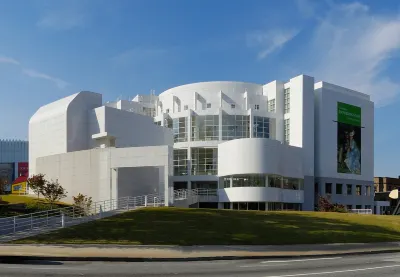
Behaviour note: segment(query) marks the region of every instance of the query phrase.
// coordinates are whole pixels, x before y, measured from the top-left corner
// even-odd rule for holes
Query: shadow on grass
[[[151,245],[280,245],[303,244],[354,243],[400,241],[400,220],[396,217],[330,213],[298,212],[256,212],[221,210],[198,209],[150,208],[137,210],[101,220],[68,228],[43,235],[24,239],[15,243],[89,244],[116,244]]]

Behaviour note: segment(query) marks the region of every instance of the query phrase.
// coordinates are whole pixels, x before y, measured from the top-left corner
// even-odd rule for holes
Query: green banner
[[[338,102],[337,109],[337,120],[339,123],[343,123],[355,126],[360,126],[361,128],[361,108],[356,106],[351,105],[344,103]]]

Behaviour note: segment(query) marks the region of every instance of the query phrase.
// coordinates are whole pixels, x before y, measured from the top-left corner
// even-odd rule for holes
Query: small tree
[[[43,189],[45,186],[47,182],[44,177],[46,175],[42,174],[36,174],[38,175],[34,175],[27,179],[27,183],[30,189],[36,194],[37,194],[39,200],[40,193],[41,194],[43,194]]]
[[[66,197],[67,192],[58,182],[58,180],[52,181],[54,180],[47,182],[46,183],[41,192],[45,198],[50,204],[51,208],[53,207],[53,204]]]
[[[77,197],[73,196],[75,212],[78,212],[79,216],[80,215],[86,216],[90,214],[90,211],[92,203],[92,197],[87,197],[87,196],[80,193],[79,193]]]

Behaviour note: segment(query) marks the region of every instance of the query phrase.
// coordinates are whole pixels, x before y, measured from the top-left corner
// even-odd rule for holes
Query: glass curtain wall
[[[218,148],[192,148],[191,157],[191,175],[217,175],[218,169],[218,160],[217,162],[218,154]]]
[[[179,117],[181,118],[176,118],[172,119],[172,123],[174,136],[174,142],[186,142],[187,140],[187,117]]]
[[[268,138],[270,137],[269,130],[269,124],[270,126],[269,118],[266,117],[254,116],[253,131],[253,137],[256,138]]]
[[[250,131],[250,116],[246,115],[233,115],[223,114],[222,117],[222,140],[230,140],[242,138],[249,138]]]
[[[194,141],[200,141],[219,140],[219,115],[206,115],[204,116],[192,116],[191,121],[191,129],[192,127],[191,136],[191,140]]]
[[[188,175],[188,171],[187,154],[187,149],[174,149],[173,153],[174,171],[174,176],[183,176]]]

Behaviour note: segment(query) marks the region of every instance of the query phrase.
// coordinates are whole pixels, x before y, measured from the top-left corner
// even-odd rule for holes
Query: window
[[[184,176],[188,174],[187,159],[187,149],[174,149],[173,152],[174,172],[174,176]]]
[[[224,182],[224,188],[230,188],[230,177],[225,177],[224,180],[223,184]]]
[[[365,209],[371,209],[371,205],[365,205]]]
[[[352,205],[347,205],[347,210],[352,210]]]
[[[290,111],[290,88],[288,88],[284,90],[284,113],[289,113]]]
[[[269,176],[268,181],[268,187],[272,187],[281,188],[282,182],[282,177],[278,176]]]
[[[259,105],[257,103],[255,106],[255,110],[259,110]]]
[[[361,196],[361,185],[356,185],[356,195]]]
[[[341,184],[336,184],[336,194],[342,194],[343,192],[342,191],[343,185]]]
[[[207,108],[211,108],[211,103],[207,103]]]
[[[285,142],[289,144],[290,142],[290,119],[285,119],[284,122],[284,136]]]
[[[351,184],[347,184],[347,195],[352,195],[352,185]]]
[[[250,175],[246,176],[236,176],[232,178],[232,187],[265,187],[266,179],[266,177],[262,175]]]
[[[269,118],[265,117],[254,116],[253,131],[253,137],[256,138],[269,138],[269,124],[270,126]]]
[[[185,117],[179,117],[181,118],[176,118],[172,119],[173,130],[174,136],[174,142],[186,142],[187,140],[187,118]]]
[[[249,138],[250,136],[250,130],[249,132],[250,126],[250,116],[246,115],[235,115],[223,114],[222,117],[222,140],[229,140],[241,138]]]
[[[161,126],[161,121],[157,121],[153,123],[156,125]]]
[[[231,108],[234,109],[235,108],[235,104],[231,104]]]
[[[371,196],[371,186],[367,186],[366,189],[366,194],[367,196]]]
[[[275,99],[272,99],[268,101],[268,112],[275,112]]]
[[[172,130],[173,126],[173,121],[172,119],[168,117],[169,118],[165,118],[164,123],[164,127],[171,128]]]
[[[192,149],[191,162],[192,160],[191,173],[193,175],[216,175],[218,170],[218,155],[217,148],[194,148]]]
[[[328,194],[332,194],[332,183],[326,183],[325,186],[325,193]]]
[[[362,209],[362,205],[356,205],[356,209]]]
[[[283,177],[283,189],[298,190],[303,190],[303,183],[301,179],[293,178],[289,178]]]
[[[170,110],[168,109],[166,109],[166,113],[169,113]]]
[[[192,126],[191,137],[192,141],[200,141],[219,140],[219,115],[208,115],[204,116],[192,116],[191,120],[192,122]]]
[[[184,110],[188,110],[188,105],[184,105]]]

